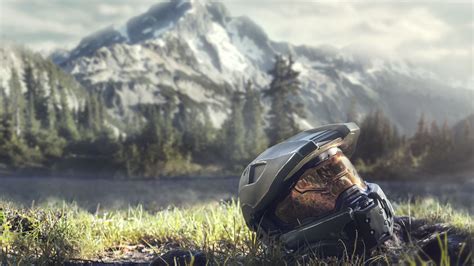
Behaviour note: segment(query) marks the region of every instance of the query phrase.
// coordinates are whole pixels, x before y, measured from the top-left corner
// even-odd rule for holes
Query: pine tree
[[[247,157],[247,154],[245,148],[245,136],[244,121],[242,113],[243,108],[242,97],[242,93],[238,91],[234,91],[232,96],[231,103],[231,112],[227,120],[223,123],[222,130],[222,144],[224,155],[223,153],[224,158],[228,158],[228,161],[232,166],[241,165]]]
[[[125,162],[126,175],[129,177],[133,177],[138,176],[143,174],[143,162],[141,159],[140,153],[139,149],[136,144],[132,143],[132,144],[125,146],[124,150],[127,158]]]
[[[179,152],[181,148],[181,137],[179,133],[173,125],[174,115],[176,105],[174,98],[168,98],[166,103],[160,106],[154,105],[143,107],[143,112],[147,120],[147,123],[137,141],[137,147],[142,149],[143,173],[146,176],[156,176],[162,174],[165,166],[168,162],[176,160],[181,160],[182,156]]]
[[[444,121],[441,131],[441,140],[447,152],[448,153],[453,150],[453,135],[452,131],[449,126],[447,122],[448,121]]]
[[[205,153],[211,142],[214,134],[214,131],[210,121],[209,115],[205,112],[200,112],[188,109],[182,101],[178,106],[178,112],[175,118],[176,129],[181,133],[182,153],[186,155],[190,154],[194,157],[198,157],[198,159],[204,159],[201,155]]]
[[[0,118],[0,143],[4,144],[13,141],[16,136],[14,127],[13,122],[13,118],[11,114],[9,113],[4,113]]]
[[[56,131],[57,115],[56,108],[57,110],[56,99],[56,90],[52,87],[51,86],[51,91],[49,97],[47,98],[46,113],[45,119],[44,122],[44,126],[47,130],[52,131]]]
[[[373,163],[382,157],[386,157],[395,152],[399,148],[402,143],[402,141],[399,136],[396,126],[392,125],[388,118],[383,113],[380,109],[366,116],[361,124],[361,132],[358,141],[358,147],[356,151],[355,157],[361,159],[367,163]]]
[[[17,129],[15,123],[15,116],[11,113],[4,113],[2,117],[0,117],[0,161],[6,164],[9,168],[16,169],[21,167],[30,162],[30,158],[29,158],[32,153],[29,153],[27,148],[22,141],[20,137],[17,133]]]
[[[440,130],[435,120],[433,120],[430,127],[430,134],[432,138],[436,139],[440,134]]]
[[[21,134],[23,120],[24,101],[22,93],[22,88],[18,74],[15,69],[12,69],[12,73],[9,85],[10,89],[10,97],[9,95],[11,101],[10,108],[9,112],[13,115],[13,127],[14,125],[16,136]]]
[[[252,159],[265,149],[267,147],[268,143],[264,130],[263,111],[263,107],[261,101],[260,94],[256,90],[252,88],[252,84],[249,80],[245,85],[245,100],[243,108],[244,123],[245,135],[245,148],[247,153],[249,157],[248,160]]]
[[[6,99],[5,94],[5,90],[4,88],[0,86],[0,118],[6,111],[6,106],[5,104],[7,100]]]
[[[424,154],[427,150],[429,142],[430,136],[429,132],[426,125],[424,114],[422,114],[419,119],[418,124],[417,130],[413,138],[412,137],[412,142],[410,146],[412,154],[415,156],[419,156]]]
[[[27,105],[26,108],[26,132],[31,136],[35,135],[39,129],[39,124],[36,113],[37,109],[37,96],[38,98],[37,92],[39,84],[35,79],[33,69],[31,65],[29,65],[25,68],[24,75],[24,81],[27,89],[26,94]]]
[[[62,88],[60,96],[60,105],[61,109],[60,112],[57,112],[58,116],[58,131],[61,136],[68,140],[78,140],[79,136],[73,114],[69,107],[66,93],[64,88],[63,90]]]
[[[84,108],[80,114],[80,118],[79,121],[82,126],[84,131],[90,136],[95,137],[99,135],[104,132],[104,108],[99,96],[94,93],[90,93],[87,95],[86,102]]]
[[[432,122],[431,130],[428,135],[428,140],[426,146],[426,155],[422,159],[424,166],[430,169],[446,169],[446,165],[454,162],[458,159],[455,158],[455,152],[453,143],[452,132],[447,123],[444,123],[441,129],[439,129],[435,121]]]
[[[300,91],[300,83],[298,80],[299,73],[292,68],[294,63],[290,55],[287,61],[281,56],[277,56],[274,68],[268,72],[273,77],[269,87],[265,92],[265,96],[271,99],[271,109],[269,113],[269,125],[267,133],[271,146],[297,133],[299,129],[294,119],[294,114],[304,118],[303,107],[302,103],[296,103],[295,101]]]
[[[457,141],[457,146],[455,150],[458,154],[462,154],[464,160],[468,158],[472,158],[474,155],[474,134],[473,127],[469,120],[467,118],[463,123],[463,127],[461,135]]]
[[[162,146],[163,155],[162,160],[166,162],[173,159],[180,159],[179,151],[181,143],[180,144],[181,137],[179,133],[176,129],[173,124],[174,117],[173,116],[176,107],[175,98],[169,98],[164,106],[163,105],[162,116],[163,125],[161,128],[162,132],[161,133],[163,137]]]

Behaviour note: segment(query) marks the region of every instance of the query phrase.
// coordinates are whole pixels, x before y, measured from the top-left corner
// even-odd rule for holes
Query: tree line
[[[428,174],[447,173],[472,169],[472,164],[474,160],[474,115],[469,116],[451,127],[445,122],[440,126],[435,120],[428,122],[423,114],[419,118],[417,129],[414,135],[409,137],[399,134],[397,129],[384,114],[380,109],[368,115],[359,123],[361,130],[357,149],[353,159],[356,163],[358,169],[368,174],[373,178],[414,178],[421,173]]]
[[[175,94],[167,95],[165,104],[138,105],[139,113],[147,123],[135,134],[115,136],[106,124],[109,119],[101,97],[98,93],[89,92],[84,96],[85,100],[74,109],[71,105],[71,89],[77,88],[78,84],[72,77],[65,74],[51,62],[29,56],[24,58],[26,66],[21,77],[14,68],[7,88],[0,88],[0,99],[3,103],[0,109],[0,169],[6,169],[15,172],[37,174],[100,174],[130,177],[151,177],[205,172],[234,173],[264,150],[270,144],[274,144],[298,132],[298,128],[294,121],[293,112],[302,113],[288,96],[297,94],[299,90],[298,73],[293,70],[293,59],[277,56],[274,68],[268,72],[272,77],[272,82],[262,95],[249,80],[237,88],[230,97],[230,113],[219,129],[212,125],[208,112],[196,110],[189,101],[178,100]],[[268,115],[268,123],[264,119],[264,108],[262,102],[264,98],[271,102],[271,110]]]
[[[262,90],[255,89],[250,80],[236,87],[229,97],[230,109],[228,116],[220,128],[215,128],[207,111],[199,107],[184,95],[170,93],[164,95],[166,101],[162,104],[143,104],[136,107],[145,122],[137,132],[128,135],[112,133],[110,124],[112,120],[107,114],[102,98],[98,93],[87,92],[80,102],[71,102],[71,91],[79,86],[71,76],[65,74],[51,62],[28,58],[24,60],[27,64],[21,76],[14,70],[7,89],[0,89],[0,171],[22,174],[39,175],[113,176],[127,178],[153,178],[158,176],[213,174],[220,175],[235,174],[265,149],[299,132],[297,119],[305,117],[304,106],[297,100],[301,87],[292,57],[276,56],[273,68],[268,72],[271,78],[269,85]],[[441,127],[434,121],[429,126],[422,116],[416,134],[411,137],[401,136],[396,128],[380,110],[367,115],[362,121],[357,121],[361,128],[361,134],[354,160],[362,172],[371,173],[380,178],[399,176],[414,169],[443,170],[447,166],[463,168],[473,157],[474,131],[469,119],[456,127],[449,128],[445,122]],[[354,120],[354,114],[348,114],[348,120]],[[263,101],[268,103],[269,109],[265,110]]]
[[[25,67],[21,76],[13,67],[7,90],[7,88],[0,88],[0,163],[5,168],[15,169],[30,168],[41,169],[62,158],[65,154],[69,143],[94,137],[105,130],[103,124],[105,113],[103,105],[98,95],[91,93],[84,95],[80,108],[74,110],[70,105],[70,101],[73,90],[77,90],[79,86],[73,78],[67,75],[51,62],[32,56],[24,56]]]

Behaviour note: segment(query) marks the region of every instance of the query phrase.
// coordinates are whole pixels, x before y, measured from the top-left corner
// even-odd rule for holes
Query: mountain
[[[242,90],[244,80],[251,80],[257,89],[264,89],[270,82],[267,72],[273,65],[276,54],[291,54],[296,63],[295,68],[299,71],[303,92],[299,100],[304,102],[307,115],[305,119],[296,117],[303,128],[328,123],[344,121],[351,110],[361,117],[376,109],[381,109],[405,134],[414,132],[419,117],[423,112],[426,118],[452,122],[462,119],[466,113],[472,112],[472,92],[446,84],[428,72],[401,61],[386,60],[328,46],[319,47],[299,46],[284,42],[276,42],[270,39],[263,29],[247,17],[232,17],[221,2],[172,1],[160,3],[150,8],[146,13],[136,16],[120,27],[109,27],[85,37],[74,49],[53,54],[52,58],[57,65],[75,77],[83,87],[100,93],[110,116],[121,123],[120,129],[125,131],[138,127],[143,118],[139,111],[142,105],[163,103],[172,99],[190,111],[209,116],[214,126],[219,127],[228,115],[232,90]]]

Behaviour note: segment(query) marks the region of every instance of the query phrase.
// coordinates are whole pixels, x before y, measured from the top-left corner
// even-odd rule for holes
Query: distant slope
[[[58,89],[64,89],[69,96],[68,99],[68,103],[71,109],[78,109],[82,103],[85,90],[69,74],[64,72],[49,60],[44,58],[39,54],[22,47],[11,44],[0,46],[0,58],[2,62],[0,65],[0,85],[4,93],[8,95],[9,93],[9,83],[12,77],[12,71],[16,71],[16,72],[20,78],[21,88],[24,93],[26,90],[26,85],[24,79],[25,69],[29,67],[33,68],[33,77],[37,83],[36,85],[45,90],[47,95],[51,94],[51,90]]]
[[[62,70],[49,60],[45,59],[40,55],[18,46],[12,45],[1,45],[0,50],[0,91],[0,113],[10,112],[17,113],[21,116],[19,125],[21,130],[27,126],[24,121],[26,118],[26,112],[29,97],[36,97],[38,101],[44,101],[45,113],[40,114],[36,114],[37,116],[48,115],[48,114],[67,109],[74,113],[84,108],[87,92],[72,76]]]
[[[31,129],[31,117],[39,128],[55,131],[60,130],[61,124],[72,123],[68,126],[97,134],[104,129],[109,131],[117,136],[122,130],[117,127],[118,123],[109,117],[103,110],[102,103],[91,90],[86,89],[71,75],[60,68],[50,60],[21,46],[10,44],[0,46],[0,103],[0,114],[12,113],[17,133],[23,132]]]

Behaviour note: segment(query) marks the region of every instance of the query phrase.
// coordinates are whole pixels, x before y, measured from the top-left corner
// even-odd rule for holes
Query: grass
[[[182,209],[172,208],[154,213],[146,212],[140,206],[126,210],[100,213],[90,213],[79,208],[74,204],[64,204],[57,206],[45,206],[26,208],[20,208],[11,203],[2,202],[0,214],[0,264],[59,264],[73,259],[94,260],[112,253],[119,257],[128,248],[139,245],[156,255],[178,247],[194,250],[200,250],[207,254],[209,261],[218,265],[239,263],[248,264],[282,264],[282,254],[277,251],[266,253],[254,234],[247,229],[241,215],[238,203],[234,202],[227,204],[214,203]],[[410,203],[406,202],[395,204],[397,215],[408,215],[433,221],[447,223],[472,235],[473,231],[473,216],[453,210],[449,205],[441,205],[431,198]],[[335,263],[362,264],[370,258],[346,257],[331,261]],[[405,254],[402,260],[407,263],[415,263],[418,259]],[[390,258],[382,255],[371,259],[389,263]],[[320,264],[324,261],[311,261],[315,264]],[[440,245],[445,243],[440,238]]]

